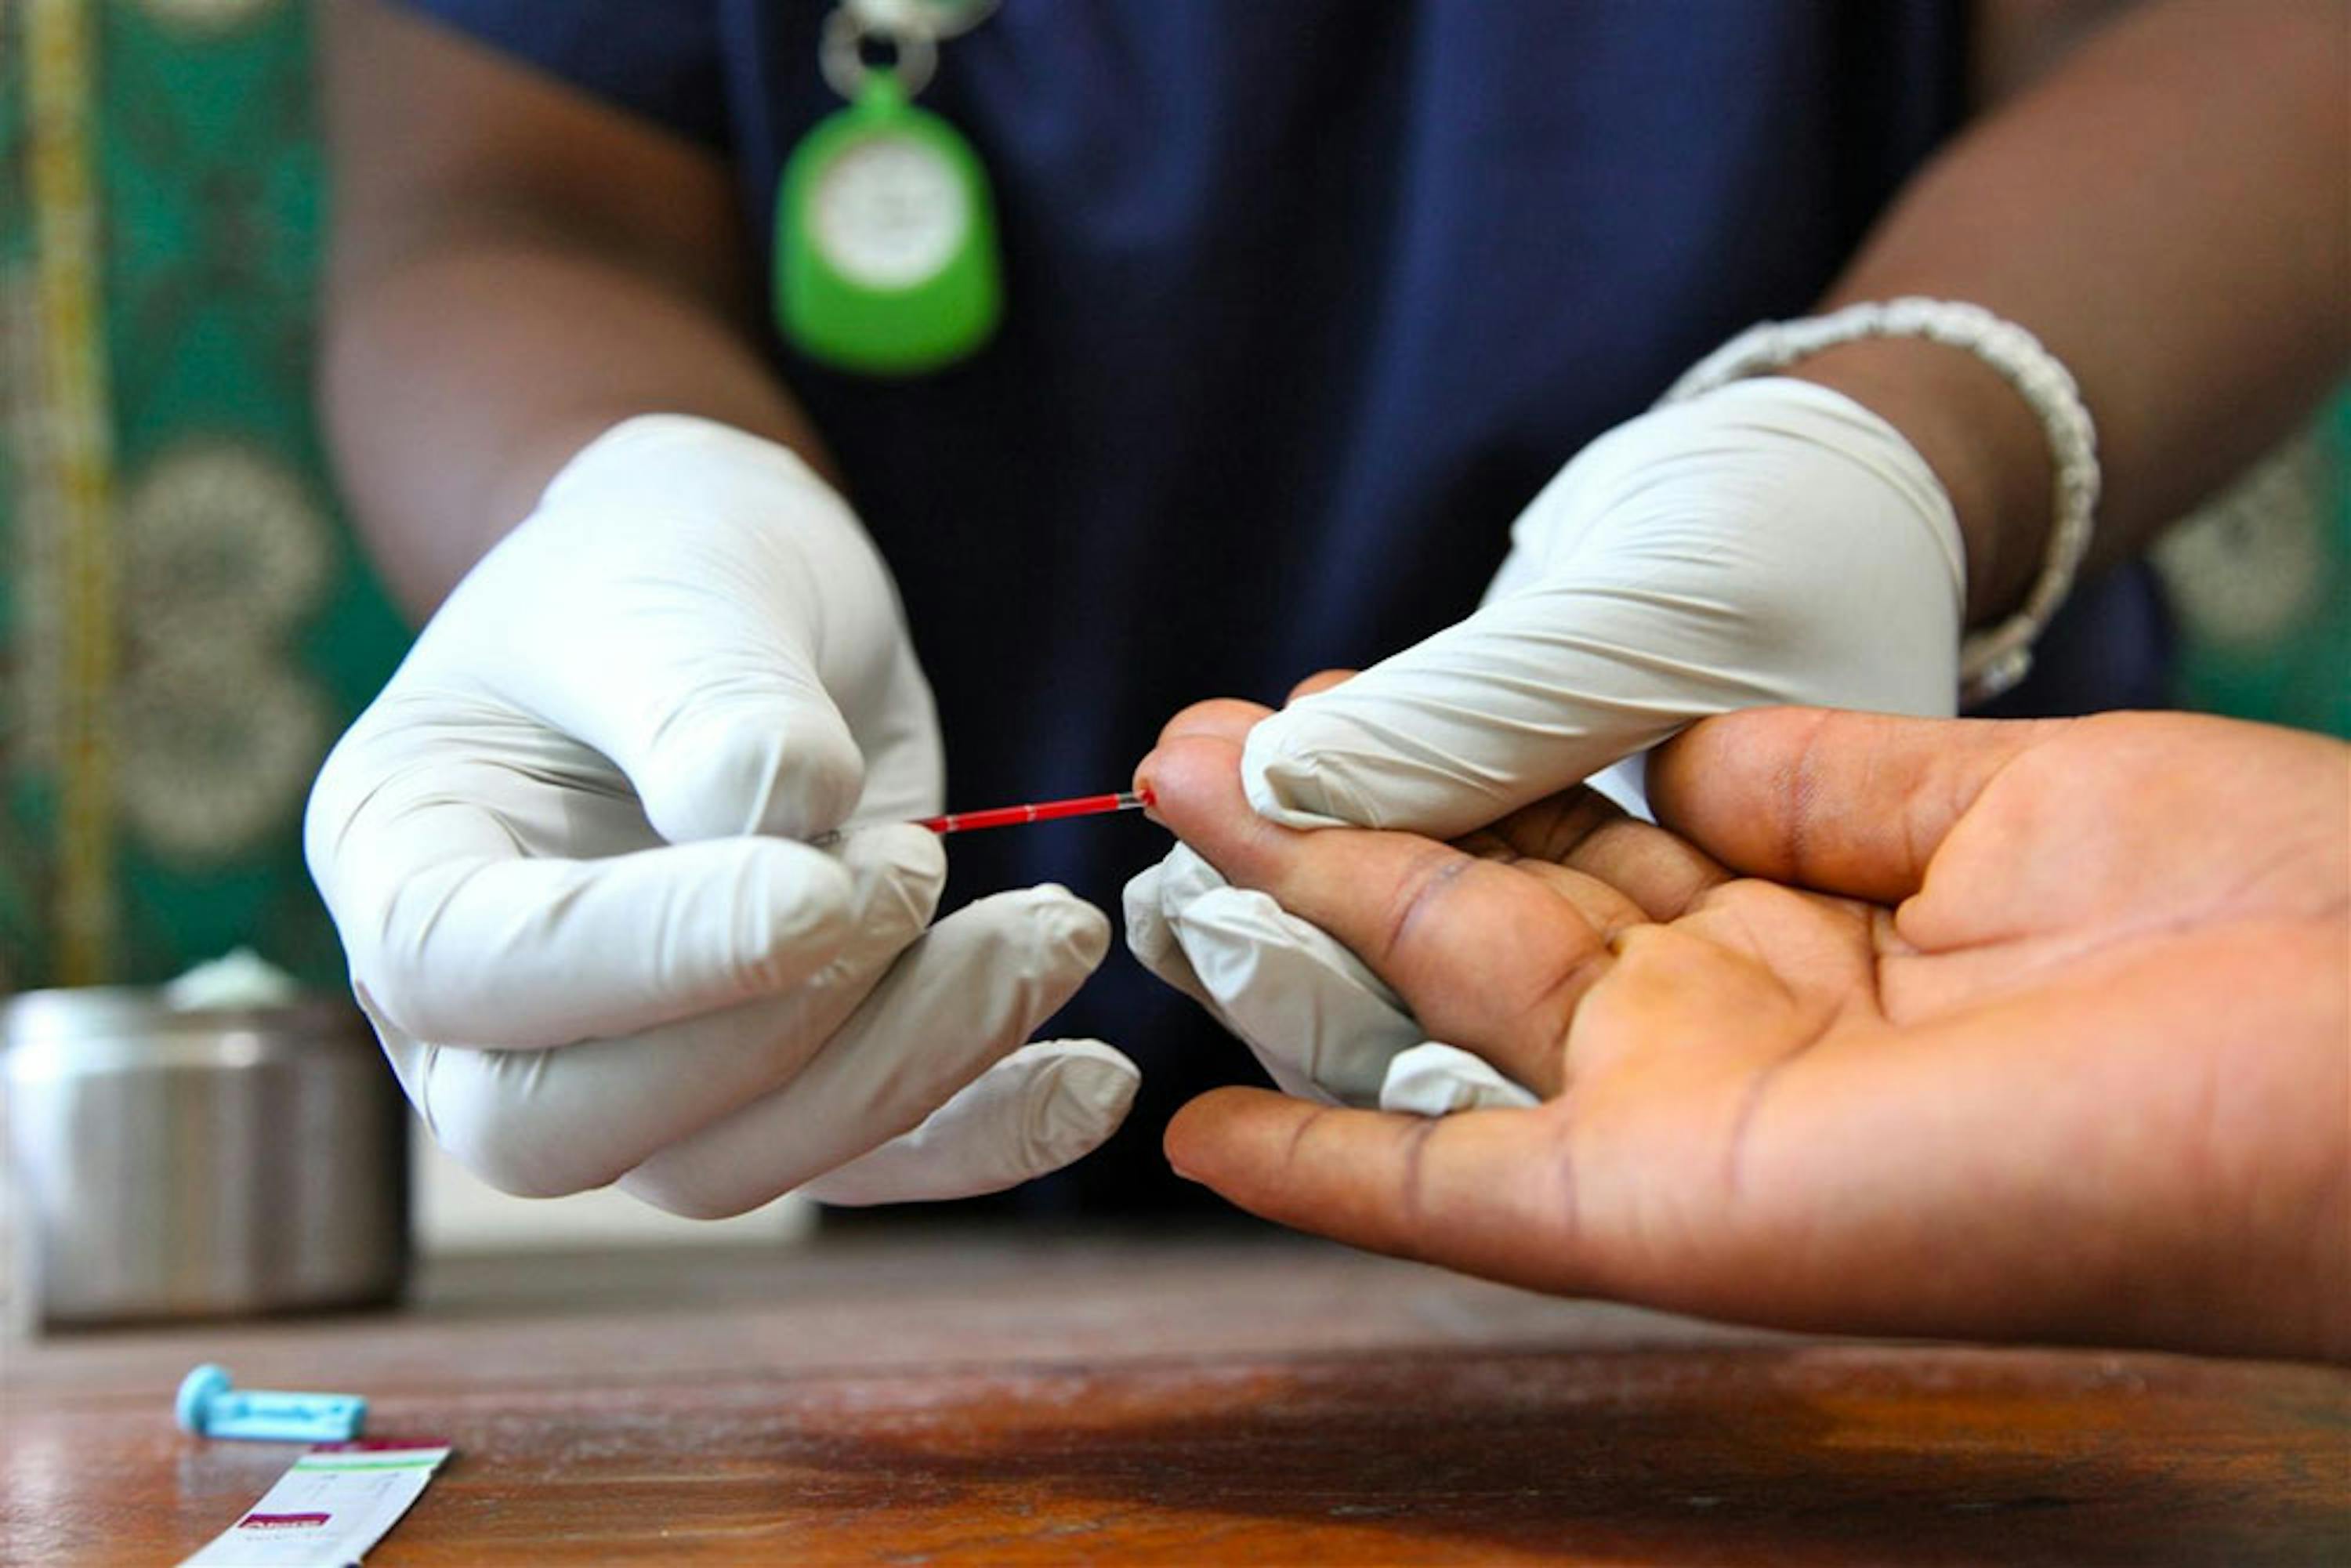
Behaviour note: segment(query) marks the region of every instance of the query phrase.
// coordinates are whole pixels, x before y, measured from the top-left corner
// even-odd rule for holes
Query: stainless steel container
[[[368,1304],[397,1295],[408,1266],[406,1122],[402,1095],[364,1021],[348,1003],[318,998],[271,1008],[173,1010],[154,990],[90,988],[20,994],[0,1009],[0,1080],[5,1080],[14,1258],[10,1314],[21,1327]]]

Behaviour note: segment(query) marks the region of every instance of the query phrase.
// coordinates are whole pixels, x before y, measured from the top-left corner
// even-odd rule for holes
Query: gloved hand
[[[935,715],[886,569],[840,498],[785,448],[699,419],[652,415],[618,425],[572,459],[528,517],[457,586],[385,688],[326,760],[305,821],[308,862],[348,948],[356,994],[428,1129],[469,1168],[511,1193],[553,1196],[612,1183],[674,1212],[705,1217],[739,1212],[796,1187],[847,1203],[956,1197],[1007,1186],[1080,1157],[1116,1128],[1137,1083],[1134,1066],[1097,1041],[1020,1043],[1092,972],[1108,945],[1102,915],[1050,885],[982,899],[926,931],[946,870],[939,842],[906,820],[939,810],[941,762]]]
[[[1791,378],[1743,382],[1637,417],[1586,447],[1526,508],[1482,607],[1461,622],[1257,724],[1244,746],[1243,785],[1259,812],[1293,828],[1345,823],[1458,837],[1654,745],[1698,717],[1741,706],[1795,702],[1940,716],[1954,710],[1964,589],[1963,547],[1949,500],[1925,462],[1892,425],[1838,392]],[[1490,1092],[1425,1056],[1397,1061],[1412,1028],[1366,1029],[1354,1020],[1402,1008],[1325,935],[1182,860],[1182,850],[1127,889],[1130,942],[1148,967],[1207,1003],[1290,1089],[1303,1078],[1345,1103],[1365,1103],[1395,1062],[1415,1086],[1382,1101],[1386,1109],[1431,1109]]]
[[[1579,781],[1615,760],[1646,750],[1700,716],[1746,706],[1797,703],[1932,716],[1954,712],[1964,591],[1964,548],[1948,496],[1924,460],[1892,425],[1843,394],[1807,382],[1776,378],[1743,382],[1638,416],[1587,446],[1529,506],[1513,527],[1511,549],[1476,613],[1335,687],[1299,700],[1253,731],[1244,750],[1244,787],[1259,812],[1293,828],[1346,823],[1454,837]]]
[[[1479,1107],[1533,1106],[1540,1100],[1477,1055],[1427,1039],[1395,992],[1336,939],[1259,891],[1234,887],[1190,847],[1179,844],[1162,861],[1129,881],[1123,897],[1127,942],[1145,967],[1197,1001],[1249,1047],[1281,1091],[1328,1103],[1435,1114]]]

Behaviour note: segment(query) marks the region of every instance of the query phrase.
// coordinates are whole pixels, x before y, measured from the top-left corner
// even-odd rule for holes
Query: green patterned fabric
[[[99,696],[107,733],[103,936],[88,978],[152,980],[242,943],[318,983],[340,983],[341,958],[301,866],[298,813],[309,774],[343,720],[377,688],[404,645],[404,630],[359,559],[327,486],[308,399],[323,178],[308,99],[308,12],[294,0],[10,0],[0,11],[0,991],[60,980],[61,806],[74,777],[57,717],[72,695],[58,562],[56,388],[42,368],[71,324],[48,319],[39,288],[27,51],[36,13],[77,5],[88,49],[68,89],[84,100],[103,263],[94,361],[104,367],[112,485],[102,539],[115,568],[105,607],[113,664]],[[2158,551],[2188,640],[2181,694],[2191,704],[2351,734],[2351,399],[2287,455]]]
[[[323,172],[308,100],[308,9],[287,0],[118,0],[82,6],[102,264],[102,332],[112,440],[113,666],[106,695],[113,807],[112,932],[100,977],[151,981],[243,942],[314,981],[341,983],[341,956],[301,866],[298,821],[308,779],[342,722],[380,685],[404,645],[406,632],[359,559],[328,489],[309,397]],[[68,777],[45,727],[72,674],[58,667],[45,552],[43,350],[37,291],[26,53],[39,0],[0,7],[0,294],[8,299],[0,462],[0,632],[6,640],[0,876],[0,988],[57,981],[56,823]]]
[[[2351,394],[2340,395],[2307,433],[2160,542],[2154,552],[2184,635],[2176,694],[2181,705],[2351,737]]]
[[[0,566],[0,992],[45,973],[37,928],[41,903],[40,853],[30,820],[37,784],[23,757],[26,717],[20,644],[26,636],[9,575],[16,553],[11,502],[18,489],[14,441],[0,441],[0,546],[11,547]],[[26,181],[22,19],[14,7],[0,6],[0,419],[8,422],[8,435],[26,416],[29,389],[21,385],[21,308],[32,249],[30,197]]]

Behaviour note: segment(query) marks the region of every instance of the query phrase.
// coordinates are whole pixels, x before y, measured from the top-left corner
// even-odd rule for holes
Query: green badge
[[[784,170],[777,207],[773,297],[779,328],[787,340],[808,357],[843,369],[878,375],[916,375],[964,359],[987,342],[1001,316],[1001,288],[996,230],[986,172],[966,139],[941,117],[914,107],[893,69],[862,70],[852,102],[816,125],[793,151]]]

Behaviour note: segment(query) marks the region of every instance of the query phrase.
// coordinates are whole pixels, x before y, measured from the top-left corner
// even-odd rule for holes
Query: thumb
[[[596,749],[627,775],[657,832],[674,842],[753,833],[807,838],[839,826],[858,805],[866,763],[849,719],[884,696],[925,721],[928,696],[910,670],[904,622],[887,574],[845,504],[784,448],[702,421],[632,420],[575,456],[538,507],[468,575],[419,641],[423,664],[464,687],[485,687],[550,728]]]
[[[2063,725],[2011,721],[1926,719],[1810,708],[1775,708],[1729,714],[1698,725],[1652,756],[1648,772],[1649,800],[1659,822],[1738,872],[1823,892],[1894,904],[1917,893],[1934,853],[1997,773],[2021,754],[2046,742]]]
[[[846,821],[863,790],[864,761],[844,718],[821,687],[786,666],[758,673],[716,680],[682,691],[674,708],[643,731],[643,740],[613,758],[632,781],[654,831],[674,843],[757,832],[807,840]]]
[[[841,674],[818,654],[821,619],[856,620],[859,599],[838,581],[855,573],[812,559],[793,527],[753,535],[735,517],[715,513],[666,517],[656,551],[637,538],[609,549],[592,591],[601,613],[542,632],[540,652],[528,664],[527,704],[554,726],[603,752],[630,779],[655,831],[674,843],[756,832],[804,839],[838,827],[856,807],[864,781],[864,759],[827,675]],[[900,637],[893,614],[874,612],[870,659],[887,661]],[[839,601],[820,612],[816,599],[831,582]],[[613,520],[601,514],[575,527],[582,533]],[[820,506],[826,497],[801,497],[803,510]]]
[[[1300,699],[1249,731],[1240,768],[1249,802],[1260,815],[1289,827],[1365,826],[1454,838],[1574,783],[1624,756],[1653,745],[1695,716],[1771,699],[1708,622],[1719,619],[1717,608],[1697,598],[1588,581],[1498,602],[1340,685]],[[1650,649],[1683,649],[1677,656],[1646,653]]]
[[[1579,455],[1520,518],[1510,580],[1476,613],[1337,687],[1301,699],[1252,731],[1243,757],[1245,789],[1259,814],[1290,827],[1356,825],[1453,837],[1577,782],[1704,716],[1795,701],[1912,714],[1949,712],[1956,688],[1961,576],[1956,523],[1934,475],[1894,427],[1852,401],[1803,382],[1749,382],[1632,422]]]

